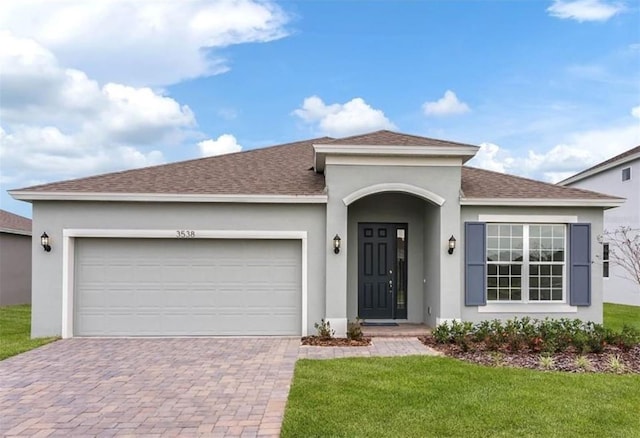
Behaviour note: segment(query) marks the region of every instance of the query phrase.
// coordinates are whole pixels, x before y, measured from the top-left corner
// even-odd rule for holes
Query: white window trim
[[[498,223],[529,224],[534,224],[539,223],[543,224],[548,223],[557,224],[578,223],[578,217],[571,215],[502,215],[480,214],[477,221],[489,223],[491,222]]]
[[[567,262],[568,228],[565,223],[559,223],[548,220],[545,221],[512,223],[514,225],[523,225],[523,261],[521,271],[521,295],[523,299],[520,301],[513,301],[487,300],[487,304],[483,306],[478,306],[479,313],[505,313],[516,312],[539,313],[570,313],[577,312],[577,306],[572,306],[567,303],[568,299],[567,286]],[[539,224],[539,223],[557,225],[562,225],[565,227],[564,240],[564,246],[565,250],[563,266],[563,276],[562,297],[561,301],[551,301],[529,300],[529,270],[524,268],[531,266],[529,263],[524,263],[525,256],[528,255],[529,247],[529,226]],[[535,218],[574,218],[571,216],[518,216],[516,217]],[[512,218],[517,216],[494,216],[497,218]],[[491,217],[491,215],[479,215],[479,219],[486,217]],[[508,223],[500,220],[496,223]],[[485,276],[488,276],[488,272],[485,272]],[[541,263],[535,263],[536,266]]]
[[[604,263],[607,263],[608,267],[608,269],[607,276],[604,276],[604,268],[603,266],[602,274],[602,278],[606,281],[607,279],[608,281],[611,276],[611,270],[610,253],[611,249],[610,244],[609,242],[603,242],[602,262],[604,266]],[[604,246],[606,245],[608,249],[607,254],[608,256],[605,260],[604,253]]]
[[[569,304],[557,302],[512,302],[508,303],[504,302],[489,302],[484,306],[478,306],[478,312],[481,313],[577,313],[579,307],[569,305]]]
[[[175,237],[178,230],[156,230],[146,229],[142,230],[122,229],[63,229],[63,238],[62,247],[63,259],[62,282],[62,338],[73,338],[74,302],[75,238],[171,238],[180,240],[203,239],[253,239],[276,240],[301,240],[301,318],[302,322],[301,333],[303,337],[307,335],[308,308],[308,241],[307,231],[236,230],[189,230],[195,232],[195,237],[188,239]]]

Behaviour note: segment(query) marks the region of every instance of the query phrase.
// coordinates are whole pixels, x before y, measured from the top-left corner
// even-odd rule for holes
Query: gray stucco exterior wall
[[[33,228],[35,235],[46,231],[50,237],[52,249],[50,253],[43,252],[37,240],[32,243],[33,255],[33,274],[32,337],[60,335],[62,326],[62,286],[63,256],[62,251],[63,229],[193,230],[307,231],[308,257],[308,285],[307,322],[309,333],[313,332],[313,324],[325,316],[325,279],[324,270],[326,249],[325,240],[325,204],[256,204],[188,203],[53,202],[37,201],[33,203]]]
[[[31,235],[26,235],[1,232],[0,235],[0,306],[31,303]]]
[[[591,223],[592,268],[591,273],[591,306],[578,306],[576,313],[531,313],[523,303],[523,313],[480,313],[477,306],[462,306],[461,316],[463,320],[475,322],[490,319],[508,319],[516,316],[521,317],[526,315],[535,318],[543,318],[547,316],[554,318],[578,318],[584,321],[602,322],[603,314],[603,283],[601,273],[596,264],[595,255],[599,253],[600,245],[597,239],[602,232],[603,226],[603,210],[599,208],[589,208],[537,207],[502,207],[480,206],[463,206],[461,210],[461,225],[468,221],[478,221],[480,215],[497,215],[520,216],[522,220],[516,222],[531,223],[531,216],[577,216],[577,222]],[[464,290],[461,286],[459,297],[460,302],[464,304]],[[464,231],[462,227],[459,233],[462,241],[461,249],[464,247]],[[464,261],[460,262],[460,272],[464,273]]]
[[[326,264],[327,276],[326,292],[327,302],[327,318],[336,322],[337,327],[346,327],[347,318],[352,317],[353,301],[347,307],[347,298],[357,279],[357,269],[352,274],[343,258],[350,260],[349,266],[353,266],[352,252],[357,255],[357,240],[351,236],[358,221],[375,221],[379,218],[399,218],[397,214],[387,214],[385,204],[364,203],[361,207],[348,208],[343,199],[356,191],[380,184],[405,184],[424,189],[445,199],[441,206],[434,206],[429,215],[432,231],[438,231],[433,240],[431,257],[438,260],[433,266],[437,266],[439,282],[440,299],[432,302],[438,307],[431,311],[439,318],[460,318],[460,302],[458,298],[461,282],[459,273],[460,255],[459,250],[450,256],[447,252],[447,243],[449,236],[458,234],[460,227],[460,213],[459,196],[462,167],[453,165],[440,166],[436,164],[427,166],[357,165],[326,164],[325,175],[328,194],[326,244],[328,249],[334,235],[338,233],[346,244],[339,255],[327,254]],[[434,204],[424,200],[414,205],[417,211],[407,216],[416,221],[425,217],[425,204]],[[410,310],[410,319],[424,319],[424,302],[416,301],[419,308]],[[424,280],[424,269],[419,270],[409,282],[422,291],[424,287],[416,283]],[[433,218],[433,211],[438,211],[439,222]],[[351,213],[355,214],[353,222],[350,217]],[[423,235],[416,243],[425,240]]]

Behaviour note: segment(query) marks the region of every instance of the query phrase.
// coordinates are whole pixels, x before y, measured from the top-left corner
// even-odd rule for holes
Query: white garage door
[[[76,238],[75,257],[74,334],[81,336],[155,336],[188,335],[299,335],[301,331],[301,245],[299,240],[155,239],[102,239]]]

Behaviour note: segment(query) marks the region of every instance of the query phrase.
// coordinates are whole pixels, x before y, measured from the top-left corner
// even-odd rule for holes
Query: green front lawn
[[[522,369],[484,367],[448,358],[411,356],[398,358],[359,358],[319,361],[298,360],[281,433],[283,437],[322,436],[371,437],[546,437],[637,437],[640,430],[640,375],[578,374],[533,371]]]
[[[604,323],[605,327],[618,331],[622,329],[623,325],[630,325],[640,330],[640,306],[634,306],[608,303],[604,303]]]
[[[15,355],[35,348],[51,342],[57,339],[56,337],[31,339],[30,337],[31,305],[17,305],[13,306],[0,307],[0,360],[2,360]]]

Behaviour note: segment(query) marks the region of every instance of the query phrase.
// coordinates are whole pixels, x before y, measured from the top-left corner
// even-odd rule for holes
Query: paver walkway
[[[161,339],[88,339],[78,338],[59,341],[0,362],[0,436],[222,436],[278,436],[295,364],[298,358],[329,358],[353,356],[392,356],[431,353],[416,338],[375,338],[370,347],[302,347],[298,338],[183,338]]]

